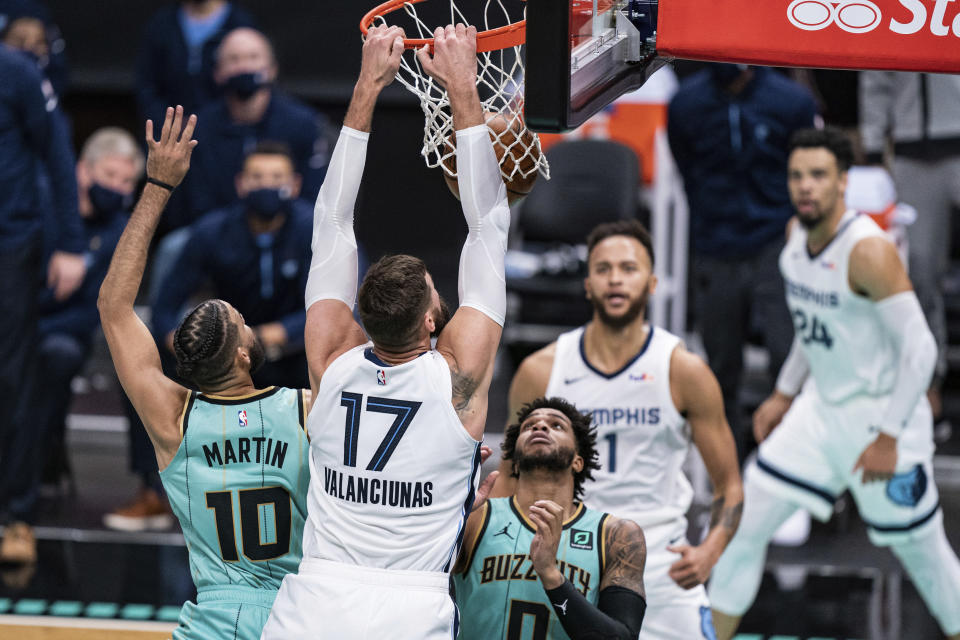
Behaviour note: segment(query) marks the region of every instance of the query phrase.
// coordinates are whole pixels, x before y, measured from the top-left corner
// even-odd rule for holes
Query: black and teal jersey
[[[529,555],[530,545],[535,533],[535,527],[517,507],[514,497],[487,500],[483,518],[464,570],[454,575],[455,592],[461,619],[459,640],[568,640],[536,573]],[[570,518],[564,522],[557,553],[558,567],[566,578],[593,604],[597,603],[600,583],[605,561],[605,526],[609,514],[588,509],[581,503]]]
[[[192,577],[199,591],[210,587],[240,586],[277,590],[284,575],[297,570],[302,554],[302,537],[306,511],[306,497],[309,481],[308,442],[305,430],[303,390],[272,387],[247,396],[225,397],[190,392],[181,418],[182,440],[173,460],[160,474],[174,513],[179,519],[189,552]]]

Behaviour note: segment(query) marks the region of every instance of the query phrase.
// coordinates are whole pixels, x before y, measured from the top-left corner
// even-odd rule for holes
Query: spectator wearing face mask
[[[200,142],[191,160],[191,171],[181,189],[184,202],[179,211],[169,210],[166,215],[180,215],[180,220],[166,219],[167,227],[174,228],[210,211],[236,203],[238,196],[234,181],[244,157],[260,142],[266,140],[283,142],[289,147],[295,171],[303,177],[303,199],[313,202],[319,190],[328,162],[328,127],[326,119],[309,107],[274,87],[278,70],[272,47],[264,34],[249,28],[238,28],[226,35],[217,53],[214,79],[224,95],[199,111],[196,137]]]
[[[239,27],[253,27],[256,23],[247,11],[226,0],[183,0],[176,3],[167,4],[156,11],[149,21],[143,35],[136,68],[136,93],[141,122],[151,118],[156,123],[163,121],[165,110],[168,105],[183,105],[185,113],[195,113],[219,95],[213,76],[215,53],[225,34]]]
[[[63,441],[65,420],[72,396],[71,381],[80,371],[88,356],[94,333],[99,325],[97,299],[100,286],[106,274],[112,255],[126,224],[133,200],[133,193],[144,168],[144,157],[136,140],[126,131],[111,126],[97,131],[84,143],[76,169],[79,211],[83,221],[86,274],[80,287],[67,299],[57,302],[49,289],[41,296],[37,358],[39,362],[42,397],[35,403],[38,411],[37,431],[44,442],[47,460],[32,467],[37,474],[45,466],[53,472],[51,479],[58,480],[60,474],[69,468]],[[36,479],[33,480],[31,500],[35,500]]]
[[[45,5],[34,0],[0,0],[0,37],[5,45],[22,52],[36,64],[37,68],[50,83],[53,93],[58,96],[63,95],[68,83],[68,73],[65,43],[58,26],[53,22],[51,14]]]
[[[258,386],[275,385],[302,388],[308,386],[307,369],[303,345],[304,314],[303,295],[311,257],[313,206],[298,198],[301,192],[301,179],[288,148],[282,143],[264,141],[245,156],[234,184],[239,201],[205,215],[190,227],[188,240],[168,275],[162,280],[153,312],[154,330],[172,354],[172,334],[192,298],[203,289],[209,295],[227,301],[239,311],[261,340],[267,355],[267,362],[253,377]]]

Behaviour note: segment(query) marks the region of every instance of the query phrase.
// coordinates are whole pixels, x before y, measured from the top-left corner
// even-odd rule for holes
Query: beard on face
[[[626,311],[621,316],[615,316],[608,313],[604,305],[604,300],[591,295],[590,299],[601,322],[605,325],[613,329],[622,329],[634,322],[637,318],[642,316],[646,308],[650,293],[649,283],[644,289],[643,293],[631,302]]]
[[[251,343],[247,347],[250,359],[250,369],[249,373],[252,375],[262,367],[266,359],[265,349],[262,343],[258,337],[255,334],[252,338]]]
[[[433,311],[433,317],[435,324],[435,328],[431,335],[432,338],[438,337],[449,321],[450,315],[449,306],[443,297],[438,295],[439,299],[439,305]]]
[[[560,447],[550,452],[526,454],[518,449],[515,453],[515,459],[518,471],[523,472],[527,472],[535,470],[542,470],[552,472],[558,472],[566,470],[570,468],[576,454],[572,448],[564,448]]]

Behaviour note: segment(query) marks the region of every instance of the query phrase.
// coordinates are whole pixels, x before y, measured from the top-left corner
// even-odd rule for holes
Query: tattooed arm
[[[553,606],[553,611],[567,635],[573,640],[637,640],[646,608],[643,583],[643,574],[646,556],[645,540],[641,528],[633,522],[610,517],[604,526],[604,552],[606,560],[601,576],[596,604],[591,602],[561,574],[556,569],[556,552],[562,524],[562,509],[550,501],[540,501],[536,510],[532,507],[530,516],[536,525],[537,532],[531,544],[530,554],[545,592]]]
[[[671,357],[670,385],[675,405],[687,419],[691,428],[693,440],[703,459],[714,487],[714,498],[709,532],[701,544],[695,547],[687,544],[668,547],[669,551],[680,554],[680,558],[670,567],[669,576],[682,587],[687,590],[705,582],[715,564],[738,527],[743,506],[743,492],[732,434],[724,415],[722,395],[716,379],[705,363],[698,357],[678,346]]]

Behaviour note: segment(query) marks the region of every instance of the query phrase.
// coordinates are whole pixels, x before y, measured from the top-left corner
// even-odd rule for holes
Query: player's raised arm
[[[141,283],[150,243],[162,212],[174,188],[181,182],[189,167],[191,153],[198,142],[191,138],[196,124],[196,116],[191,115],[184,124],[182,106],[168,109],[158,142],[154,139],[152,120],[146,122],[147,160],[147,184],[118,243],[99,294],[98,305],[102,326],[120,382],[144,423],[156,449],[161,470],[175,453],[180,443],[178,424],[179,414],[188,393],[186,389],[164,376],[157,347],[149,331],[134,311],[134,302]]]
[[[375,103],[382,89],[392,82],[398,70],[403,50],[403,29],[378,26],[369,30],[363,46],[361,69],[344,122],[315,205],[312,247],[313,254],[305,294],[307,317],[304,337],[312,388],[314,392],[324,371],[333,359],[353,347],[366,342],[366,336],[353,317],[358,279],[358,254],[353,225],[355,205],[364,169],[367,145]]]
[[[487,394],[492,376],[494,359],[501,335],[506,309],[504,262],[510,219],[506,190],[484,120],[476,85],[476,28],[458,25],[435,31],[433,58],[425,48],[417,54],[423,69],[447,89],[457,132],[456,152],[461,201],[468,228],[468,235],[461,254],[458,282],[460,307],[438,339],[437,348],[450,363],[453,380],[453,402],[462,422],[473,437],[481,439],[486,418]]]
[[[678,346],[672,354],[670,366],[671,388],[674,392],[674,402],[680,412],[686,416],[691,428],[693,440],[703,459],[714,488],[714,498],[711,510],[710,529],[699,546],[682,545],[667,548],[682,555],[670,568],[669,575],[681,587],[689,589],[705,582],[717,561],[738,528],[743,508],[743,489],[732,434],[725,418],[722,395],[718,382],[706,364],[698,357]]]

